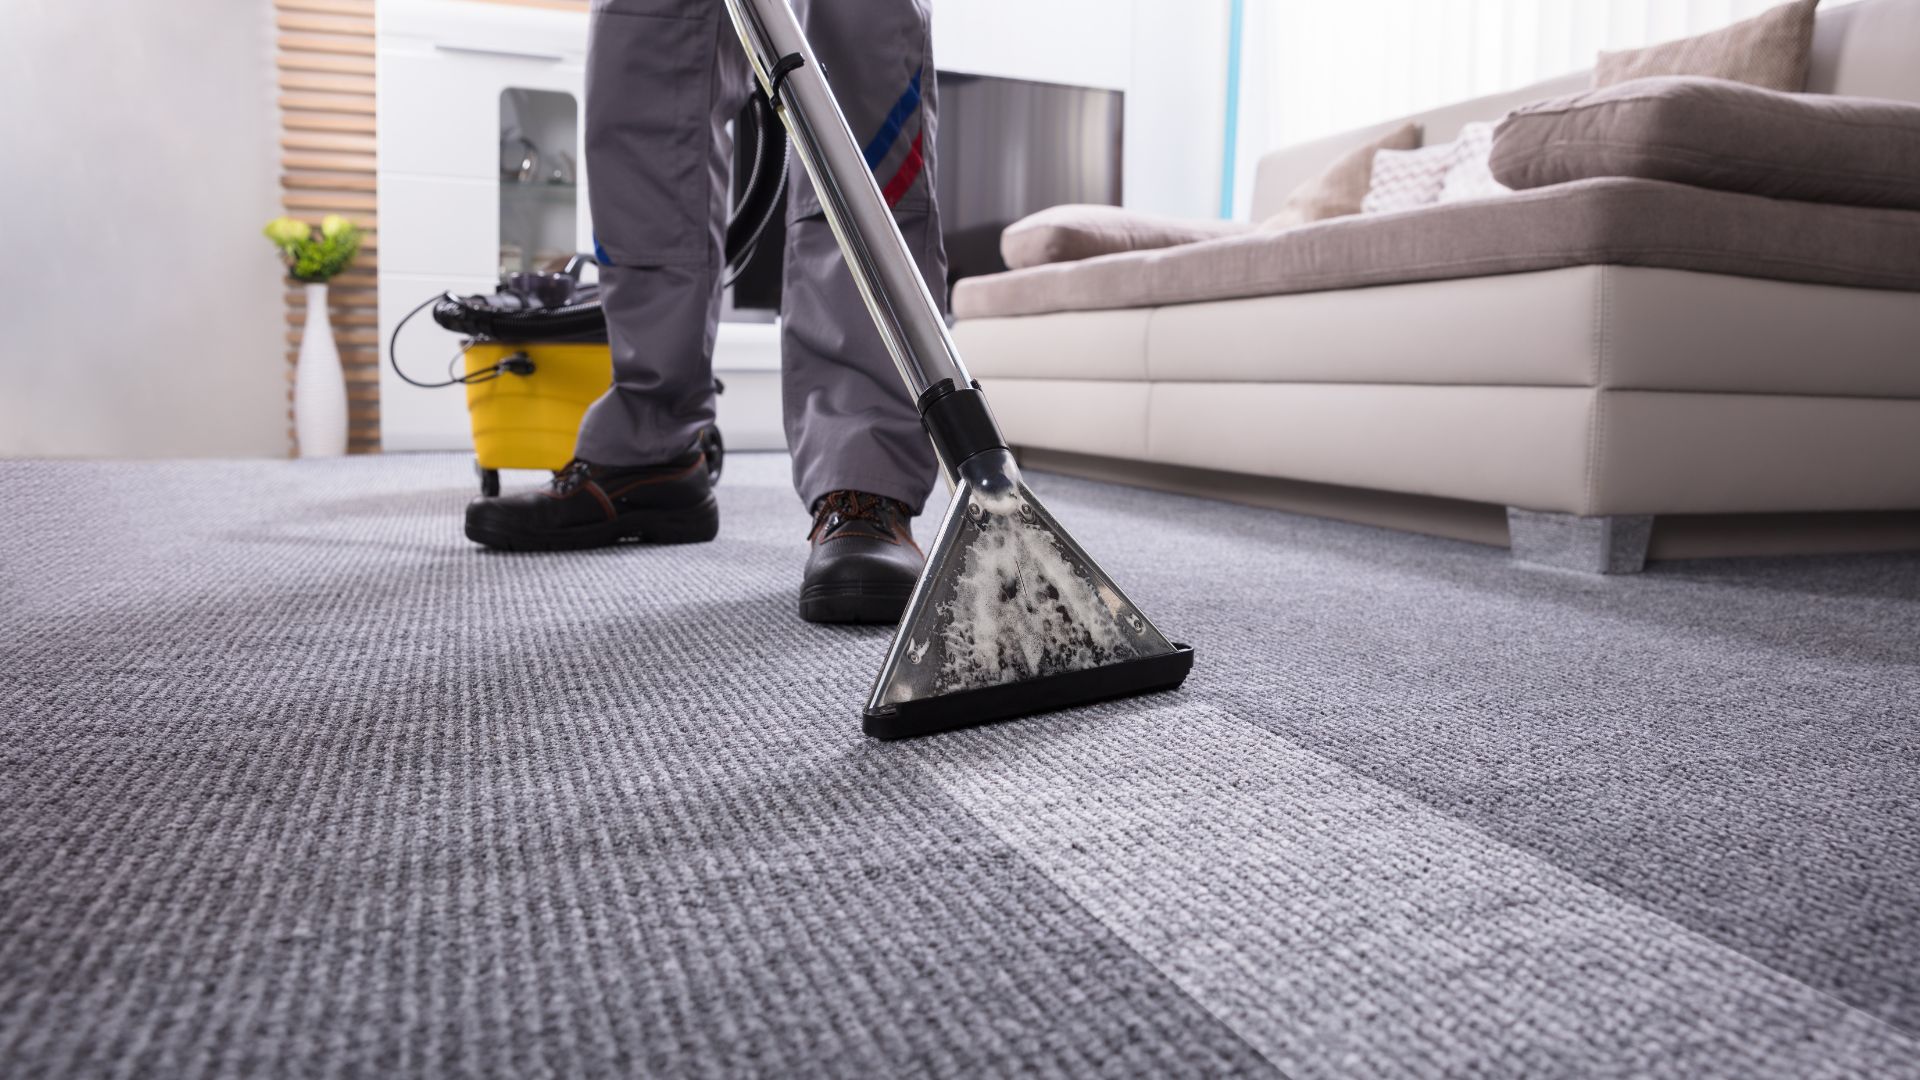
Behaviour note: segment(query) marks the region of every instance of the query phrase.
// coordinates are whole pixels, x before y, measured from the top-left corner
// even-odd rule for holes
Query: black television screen
[[[1123,92],[940,70],[938,77],[937,188],[951,284],[965,277],[1006,270],[998,249],[1003,228],[1030,213],[1062,203],[1120,204],[1121,200]],[[734,285],[731,307],[742,310],[778,309],[780,297],[781,251],[785,237],[778,218]],[[751,151],[742,144],[736,148],[736,177],[744,177],[751,163],[739,159]]]

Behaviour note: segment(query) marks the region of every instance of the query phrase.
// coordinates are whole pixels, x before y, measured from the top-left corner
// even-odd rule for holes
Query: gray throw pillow
[[[1599,177],[1632,177],[1787,199],[1881,208],[1920,209],[1920,105],[1875,99],[1779,93],[1724,80],[1656,77],[1523,106],[1503,119],[1495,133],[1491,165],[1495,178],[1510,187],[1524,189]]]
[[[1166,218],[1106,205],[1069,204],[1040,211],[1008,226],[1001,235],[1001,254],[1011,270],[1056,263],[1077,261],[1107,254],[1163,248],[1243,233],[1252,229],[1248,223],[1232,220]]]
[[[1759,15],[1709,33],[1634,50],[1601,53],[1593,71],[1593,87],[1600,87],[1653,76],[1697,76],[1727,79],[1787,92],[1804,91],[1809,69],[1818,0],[1794,0]]]
[[[1423,128],[1416,123],[1406,122],[1341,156],[1318,175],[1297,186],[1287,197],[1278,211],[1260,224],[1260,229],[1274,231],[1322,220],[1360,213],[1370,188],[1373,164],[1376,153],[1382,149],[1409,150],[1420,146]]]

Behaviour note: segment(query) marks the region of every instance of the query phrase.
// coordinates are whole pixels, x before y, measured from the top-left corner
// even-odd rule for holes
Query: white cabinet
[[[473,179],[382,173],[379,182],[380,265],[383,274],[448,274],[497,280],[500,245],[498,220],[501,183],[496,178]]]
[[[378,212],[381,271],[379,321],[383,351],[400,320],[423,300],[448,290],[464,293],[491,291],[498,279],[500,252],[500,124],[502,91],[513,86],[558,91],[580,99],[584,88],[586,15],[461,0],[380,0],[376,9]],[[472,445],[462,389],[455,387],[428,390],[406,384],[384,363],[381,370],[382,442],[390,450],[462,449]],[[447,359],[458,349],[458,339],[420,314],[397,342],[400,359],[414,377],[429,382],[446,378]],[[578,221],[582,251],[591,248],[583,195]]]
[[[379,319],[382,349],[403,317],[423,300],[447,290],[465,294],[493,290],[504,248],[501,225],[501,96],[509,88],[557,92],[583,102],[587,17],[584,13],[515,7],[469,0],[378,0],[376,19],[380,262]],[[716,341],[715,372],[729,388],[719,403],[719,422],[731,449],[781,449],[785,445],[779,417],[777,325],[725,323]],[[463,449],[471,444],[463,392],[457,387],[429,390],[408,385],[382,363],[381,384],[383,446],[392,450]],[[459,340],[420,314],[397,343],[401,361],[417,379],[440,380]],[[542,146],[550,165],[563,150],[572,157],[577,251],[592,250],[584,154],[576,122],[571,147]],[[543,190],[508,193],[539,197]]]

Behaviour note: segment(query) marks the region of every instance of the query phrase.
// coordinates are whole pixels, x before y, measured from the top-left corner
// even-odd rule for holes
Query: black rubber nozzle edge
[[[1190,646],[1174,642],[1172,651],[1107,665],[866,709],[863,714],[863,729],[868,736],[888,740],[921,736],[1121,697],[1173,689],[1182,683],[1193,665],[1194,653]]]
[[[943,460],[954,467],[983,451],[1009,448],[978,385],[957,389],[951,379],[943,379],[926,390],[916,402],[924,425]]]

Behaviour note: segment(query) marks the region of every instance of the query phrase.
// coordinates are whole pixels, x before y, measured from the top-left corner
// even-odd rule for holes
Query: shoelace
[[[553,492],[560,495],[570,494],[591,478],[591,464],[583,460],[575,458],[555,474],[552,483]]]
[[[830,493],[823,497],[816,511],[814,524],[810,536],[828,527],[833,515],[838,514],[842,521],[864,521],[883,531],[891,531],[892,523],[888,517],[889,511],[901,517],[910,516],[905,505],[894,500],[861,492],[843,490]]]

